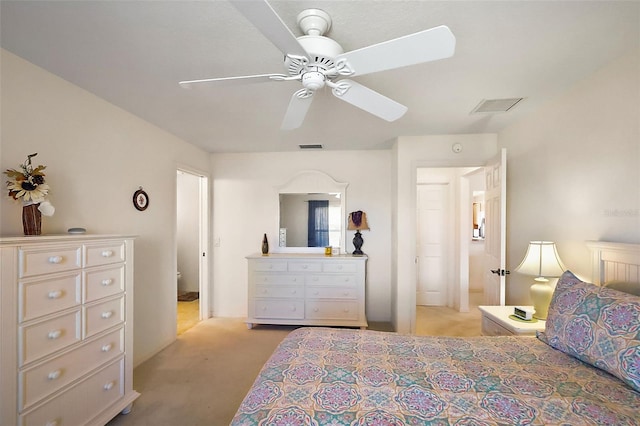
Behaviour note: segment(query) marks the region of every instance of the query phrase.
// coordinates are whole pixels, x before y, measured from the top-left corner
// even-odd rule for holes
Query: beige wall
[[[47,165],[46,178],[51,187],[50,200],[57,209],[54,216],[43,218],[43,233],[65,233],[69,227],[84,227],[91,233],[121,233],[138,235],[135,245],[135,334],[134,361],[136,365],[175,339],[176,277],[176,169],[178,163],[208,172],[208,154],[166,132],[43,70],[2,49],[1,64],[1,149],[0,169],[15,168],[25,160],[26,155],[36,152],[35,163]],[[21,205],[4,195],[0,199],[0,226],[2,235],[22,234]],[[146,212],[139,212],[132,206],[132,194],[140,186],[144,187],[151,199]]]
[[[390,210],[391,184],[391,152],[387,150],[366,151],[334,151],[288,152],[249,154],[212,154],[211,168],[213,175],[213,234],[214,244],[213,261],[213,275],[214,287],[212,303],[214,316],[245,317],[247,312],[247,267],[245,256],[259,252],[263,234],[267,233],[271,248],[277,246],[278,214],[278,202],[277,187],[286,183],[299,172],[307,170],[318,170],[327,174],[337,181],[348,183],[346,191],[346,213],[356,210],[365,211],[371,230],[363,232],[364,245],[362,249],[369,257],[367,268],[367,287],[366,306],[368,319],[375,321],[388,321],[390,317],[390,253],[391,233]],[[346,246],[348,252],[353,252],[353,232],[347,231]]]
[[[499,134],[499,144],[508,149],[508,202],[507,265],[512,270],[522,261],[529,240],[551,240],[557,243],[559,254],[567,267],[585,279],[591,279],[589,255],[584,242],[588,240],[604,240],[635,243],[640,242],[640,63],[638,51],[633,51],[578,84],[565,94]],[[513,272],[507,279],[507,303],[522,304],[529,302],[528,290],[532,279]]]

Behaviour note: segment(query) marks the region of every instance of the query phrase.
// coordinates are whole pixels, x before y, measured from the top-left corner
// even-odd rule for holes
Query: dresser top
[[[327,256],[323,253],[270,253],[267,255],[263,255],[260,253],[255,253],[245,257],[248,259],[266,259],[264,260],[275,259],[281,260],[288,259],[300,259],[323,260],[358,260],[360,259],[365,260],[369,258],[365,255],[355,256],[351,254],[343,254]]]
[[[0,245],[14,245],[18,244],[20,245],[46,243],[56,242],[77,241],[105,240],[106,239],[126,239],[135,238],[135,235],[121,235],[111,234],[107,235],[103,234],[49,234],[51,235],[28,236],[6,236],[0,237]]]

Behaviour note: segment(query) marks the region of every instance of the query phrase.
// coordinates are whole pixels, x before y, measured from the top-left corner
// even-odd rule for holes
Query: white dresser
[[[365,285],[367,257],[347,255],[329,256],[322,254],[286,254],[277,253],[264,256],[259,254],[248,256],[248,315],[247,324],[250,329],[255,324],[271,324],[367,327],[365,312]]]
[[[0,316],[2,325],[0,329],[0,425],[43,425],[52,426],[103,425],[120,412],[127,412],[139,394],[132,389],[133,301],[133,238],[123,236],[64,235],[30,237],[0,238]]]

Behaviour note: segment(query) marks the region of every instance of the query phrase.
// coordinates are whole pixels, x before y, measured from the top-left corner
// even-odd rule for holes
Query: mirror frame
[[[346,205],[346,189],[349,183],[338,182],[326,173],[315,170],[307,170],[294,175],[289,181],[284,184],[277,187],[278,205],[278,211],[275,237],[279,236],[280,224],[280,194],[287,194],[329,193],[340,193],[341,223],[341,229],[339,253],[341,254],[346,253],[346,221],[345,217]],[[280,247],[279,242],[275,244],[274,252],[293,253],[324,253],[325,247]]]

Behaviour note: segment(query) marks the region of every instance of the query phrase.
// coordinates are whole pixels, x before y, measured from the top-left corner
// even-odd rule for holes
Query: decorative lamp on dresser
[[[0,425],[43,425],[51,426],[102,425],[121,412],[128,413],[133,402],[139,395],[132,387],[133,307],[133,236],[63,235],[51,236],[0,238],[0,322]]]
[[[367,328],[365,312],[365,276],[367,256],[355,256],[347,254],[332,256],[314,253],[299,254],[295,253],[276,253],[265,256],[259,254],[248,256],[248,313],[247,326],[251,328],[256,324],[341,326]]]

